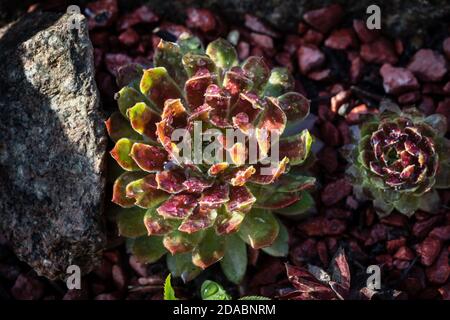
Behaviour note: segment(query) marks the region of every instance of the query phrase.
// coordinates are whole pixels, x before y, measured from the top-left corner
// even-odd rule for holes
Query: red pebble
[[[107,27],[112,25],[117,18],[118,12],[118,7],[117,0],[100,0],[94,2],[88,3],[86,6],[85,12],[88,19],[88,26],[90,30],[97,27]]]
[[[332,123],[327,121],[328,122],[324,122],[320,127],[320,130],[321,136],[325,144],[329,146],[336,146],[340,144],[339,133],[337,129]]]
[[[279,37],[280,35],[261,21],[259,18],[249,14],[245,14],[245,26],[249,29],[255,32],[264,34],[269,36],[275,38]]]
[[[252,32],[250,35],[250,38],[253,45],[258,46],[266,50],[273,50],[274,46],[272,38],[266,35]]]
[[[200,29],[201,31],[206,33],[212,31],[216,28],[216,20],[213,13],[207,9],[191,8],[187,8],[187,19],[186,24],[189,28]]]
[[[416,250],[417,255],[419,256],[420,260],[423,265],[428,266],[432,265],[437,257],[441,249],[441,241],[437,239],[431,237],[427,237],[424,241],[417,245]]]
[[[407,67],[411,71],[422,81],[436,82],[441,80],[447,72],[447,63],[444,57],[439,53],[430,49],[421,49],[415,53]]]
[[[450,37],[446,38],[443,42],[443,50],[448,60],[449,59],[450,61]]]
[[[436,109],[436,113],[439,113],[443,115],[447,118],[447,123],[450,124],[450,98],[447,98],[440,102],[439,102],[438,106]],[[448,125],[447,131],[450,131],[450,125]]]
[[[345,29],[339,29],[332,32],[330,36],[326,39],[325,44],[325,46],[338,50],[345,50],[351,47],[355,47],[356,45],[356,40],[352,30],[348,28],[343,28]]]
[[[115,75],[118,68],[122,66],[132,62],[132,58],[129,56],[125,54],[119,53],[109,53],[105,55],[105,62],[107,70],[113,75]]]
[[[366,43],[370,43],[376,40],[380,35],[379,31],[375,29],[371,30],[366,27],[366,25],[365,21],[359,20],[353,20],[353,28],[361,42]]]
[[[138,33],[134,30],[130,28],[120,34],[118,38],[121,43],[126,46],[132,46],[138,43],[140,39],[140,37]]]
[[[299,225],[298,228],[300,231],[308,236],[320,236],[339,235],[344,232],[346,228],[346,224],[344,221],[336,219],[328,219],[324,217],[314,217]]]
[[[369,238],[364,242],[365,246],[369,246],[378,243],[378,242],[386,240],[388,232],[388,228],[385,225],[381,224],[375,224],[370,231]]]
[[[131,12],[124,15],[120,18],[118,22],[118,26],[119,30],[124,30],[134,26],[141,23],[153,23],[158,22],[159,18],[148,6],[144,5],[139,7]]]
[[[312,71],[321,67],[325,61],[325,56],[316,46],[312,45],[302,45],[297,52],[298,64],[301,72],[305,75]]]
[[[350,111],[346,116],[346,119],[348,123],[353,124],[361,122],[364,118],[364,116],[365,116],[371,113],[367,106],[368,105],[362,104],[356,106],[352,109]]]
[[[349,90],[343,90],[338,93],[331,98],[331,110],[335,113],[337,113],[340,107],[349,100],[351,95],[351,91]]]
[[[394,67],[389,64],[383,64],[380,70],[380,73],[383,78],[383,85],[386,93],[397,95],[409,91],[416,90],[419,88],[419,84],[412,72],[407,69],[398,67]]]
[[[376,63],[380,64],[387,63],[393,64],[397,63],[398,59],[397,55],[393,46],[391,42],[384,38],[379,38],[379,39],[371,43],[361,45],[360,53],[361,57],[367,62],[372,63]]]
[[[391,253],[398,250],[399,248],[403,247],[406,243],[406,239],[402,237],[402,238],[390,240],[389,239],[386,243],[386,247],[387,251]]]
[[[341,20],[344,12],[341,6],[337,4],[333,4],[320,9],[312,10],[307,12],[303,15],[303,19],[310,25],[323,33],[327,33],[333,27],[338,24]]]
[[[344,178],[340,179],[326,185],[321,194],[321,198],[324,205],[329,206],[335,204],[349,195],[352,191],[352,186],[350,182]]]
[[[310,44],[317,45],[317,46],[321,44],[324,38],[323,34],[319,32],[312,29],[310,29],[304,34],[303,38],[304,42]]]
[[[394,258],[402,260],[410,261],[414,259],[415,255],[413,251],[409,248],[405,246],[401,246],[397,251],[394,256]]]
[[[249,43],[242,41],[241,40],[238,44],[237,49],[238,55],[240,60],[244,60],[249,56],[250,52],[250,47]]]
[[[408,222],[408,218],[405,216],[401,214],[397,213],[394,213],[382,219],[381,220],[380,222],[387,225],[397,227],[402,227],[406,226]]]
[[[432,266],[426,269],[426,275],[430,282],[439,284],[443,284],[449,279],[450,275],[450,267],[448,254],[448,249],[444,248],[441,252],[435,264]]]
[[[20,274],[17,278],[11,290],[11,293],[14,298],[18,300],[37,300],[43,297],[44,291],[44,286],[42,282],[35,278],[24,274]]]
[[[348,52],[347,57],[350,62],[350,68],[349,72],[351,81],[353,83],[355,83],[361,78],[364,66],[364,63],[358,53],[352,52]]]
[[[435,113],[435,107],[434,102],[432,98],[428,96],[424,96],[422,97],[422,101],[419,105],[419,109],[426,115],[430,115],[434,113]]]
[[[440,240],[445,241],[450,240],[450,225],[446,225],[448,226],[443,226],[434,228],[430,233],[429,236],[433,237]]]
[[[421,221],[417,222],[413,225],[412,232],[415,237],[421,238],[428,234],[428,233],[436,224],[440,219],[438,216],[437,216]]]
[[[397,98],[398,103],[402,105],[409,104],[413,104],[417,102],[421,99],[421,95],[420,91],[414,91],[412,92],[404,93]]]
[[[331,147],[330,147],[325,146],[318,154],[318,159],[321,166],[325,168],[325,169],[328,173],[332,173],[335,172],[338,166],[337,153],[335,149]]]
[[[324,81],[329,79],[331,74],[331,70],[329,69],[323,69],[321,70],[313,71],[311,72],[307,75],[309,79],[316,81]]]

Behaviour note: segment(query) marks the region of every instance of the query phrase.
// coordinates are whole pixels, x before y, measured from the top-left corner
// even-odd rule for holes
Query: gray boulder
[[[93,49],[89,39],[85,18],[79,14],[80,31],[69,29],[72,17],[46,13],[28,15],[0,30],[0,232],[6,236],[19,258],[31,265],[38,273],[52,279],[65,277],[67,266],[77,264],[84,273],[90,271],[99,260],[99,252],[104,244],[105,236],[102,226],[102,215],[105,184],[104,165],[107,140],[103,123],[104,118],[99,106],[100,100],[94,78]]]

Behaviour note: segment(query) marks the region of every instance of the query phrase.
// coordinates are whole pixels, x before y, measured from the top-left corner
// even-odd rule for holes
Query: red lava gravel
[[[187,298],[197,297],[202,280],[209,279],[219,281],[234,295],[252,294],[297,299],[370,299],[377,297],[384,299],[450,299],[450,268],[449,263],[450,237],[450,190],[439,191],[445,203],[441,210],[432,214],[418,211],[411,219],[396,213],[380,220],[369,203],[359,203],[352,194],[352,186],[344,174],[346,164],[339,149],[350,141],[352,126],[364,120],[366,115],[377,112],[379,97],[388,96],[402,105],[414,104],[427,114],[438,112],[450,119],[450,78],[448,72],[450,57],[449,27],[441,27],[442,31],[424,36],[422,48],[415,48],[413,43],[391,38],[377,31],[368,30],[362,20],[352,20],[344,17],[344,7],[333,5],[305,13],[297,29],[289,33],[280,33],[248,12],[242,26],[230,25],[216,13],[206,9],[187,9],[185,24],[176,24],[164,19],[144,5],[126,13],[120,12],[115,0],[101,0],[88,4],[84,11],[89,18],[90,35],[95,49],[96,78],[106,112],[115,110],[114,93],[118,90],[113,76],[119,66],[134,61],[150,67],[154,49],[161,37],[172,38],[190,30],[206,42],[220,36],[229,39],[236,45],[240,60],[252,55],[262,55],[270,66],[282,65],[290,69],[295,77],[297,90],[312,100],[311,111],[317,118],[312,131],[321,147],[313,171],[319,182],[315,197],[317,204],[315,214],[303,220],[283,219],[289,230],[290,250],[287,258],[273,258],[259,251],[249,250],[249,268],[243,284],[237,287],[227,282],[216,267],[207,270],[197,279],[187,284],[174,280],[179,296]],[[110,228],[111,238],[110,249],[104,252],[101,268],[83,278],[82,290],[66,290],[64,282],[54,282],[38,277],[26,266],[19,262],[8,249],[4,239],[0,239],[0,299],[93,299],[104,300],[127,299],[161,299],[163,280],[168,273],[164,260],[149,266],[143,265],[127,254],[123,241],[114,236],[115,232],[112,222]],[[375,264],[381,267],[382,290],[375,292],[366,286],[367,267]],[[332,278],[326,283],[316,280],[320,269]]]

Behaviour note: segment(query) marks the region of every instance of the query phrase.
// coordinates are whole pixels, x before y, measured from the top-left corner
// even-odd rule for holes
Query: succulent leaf
[[[132,238],[131,251],[146,262],[154,262],[167,251],[167,262],[173,276],[180,276],[187,281],[198,275],[199,271],[220,260],[226,276],[238,284],[244,276],[247,263],[245,241],[255,248],[267,247],[267,253],[282,256],[286,250],[287,240],[286,230],[267,209],[285,211],[286,216],[307,212],[314,202],[307,191],[315,185],[315,179],[304,175],[307,166],[312,163],[311,148],[313,139],[307,130],[299,132],[300,123],[309,113],[309,101],[299,93],[291,92],[294,88],[293,77],[283,68],[270,69],[262,57],[250,57],[240,65],[235,48],[225,40],[219,39],[210,43],[205,50],[197,37],[183,33],[175,44],[162,40],[155,51],[153,68],[145,69],[134,63],[119,69],[117,82],[122,87],[116,96],[120,112],[114,113],[106,123],[108,132],[115,144],[110,154],[125,173],[116,175],[113,193],[113,202],[125,208],[116,216],[120,234]],[[426,154],[416,154],[424,162],[431,161],[428,170],[435,171],[439,157],[427,159]],[[416,155],[415,145],[408,145],[405,151]],[[251,142],[255,145],[255,157],[246,148]],[[232,129],[235,135],[229,138],[227,129]],[[436,146],[429,143],[425,146],[431,150]],[[423,121],[423,128],[431,126]]]

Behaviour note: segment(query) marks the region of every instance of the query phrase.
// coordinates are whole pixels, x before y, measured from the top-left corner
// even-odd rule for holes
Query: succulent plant
[[[270,211],[277,211],[288,216],[305,212],[314,202],[306,190],[314,185],[316,179],[303,175],[313,140],[308,130],[299,131],[298,126],[309,113],[309,102],[305,97],[292,91],[294,87],[293,79],[284,68],[269,69],[262,58],[252,56],[239,65],[235,48],[222,38],[210,43],[205,51],[198,38],[183,33],[175,44],[161,40],[154,55],[154,68],[145,69],[137,65],[128,65],[118,70],[117,81],[121,89],[116,96],[120,112],[115,112],[106,122],[108,132],[115,145],[110,154],[124,171],[114,183],[112,201],[121,208],[116,214],[120,234],[131,239],[129,245],[133,253],[144,262],[154,262],[168,252],[168,266],[174,276],[182,276],[185,281],[192,279],[200,271],[220,260],[225,274],[232,281],[238,283],[245,273],[247,259],[245,242],[257,249],[262,248],[271,255],[287,255],[287,230]],[[228,129],[238,129],[247,144],[252,137],[256,137],[257,162],[251,164],[244,143],[228,141],[224,132]],[[200,161],[194,161],[198,150],[188,144],[188,149],[181,147],[173,141],[173,135],[179,128],[188,142],[187,133],[200,132]],[[210,129],[215,129],[219,157],[202,157],[208,146],[204,139]],[[272,156],[272,147],[279,149],[277,165],[268,170],[264,160]],[[279,140],[273,140],[271,135],[280,135]],[[271,129],[270,134],[265,134],[264,129]]]
[[[395,209],[404,214],[410,216],[419,209],[430,212],[439,210],[440,200],[436,189],[450,187],[450,155],[449,151],[450,143],[445,137],[447,129],[446,118],[438,113],[425,117],[421,112],[414,108],[409,108],[402,111],[398,106],[389,101],[385,101],[378,115],[360,127],[360,136],[351,153],[350,160],[352,164],[347,171],[354,181],[354,189],[359,198],[367,197],[373,200],[374,207],[380,216],[388,215]]]

